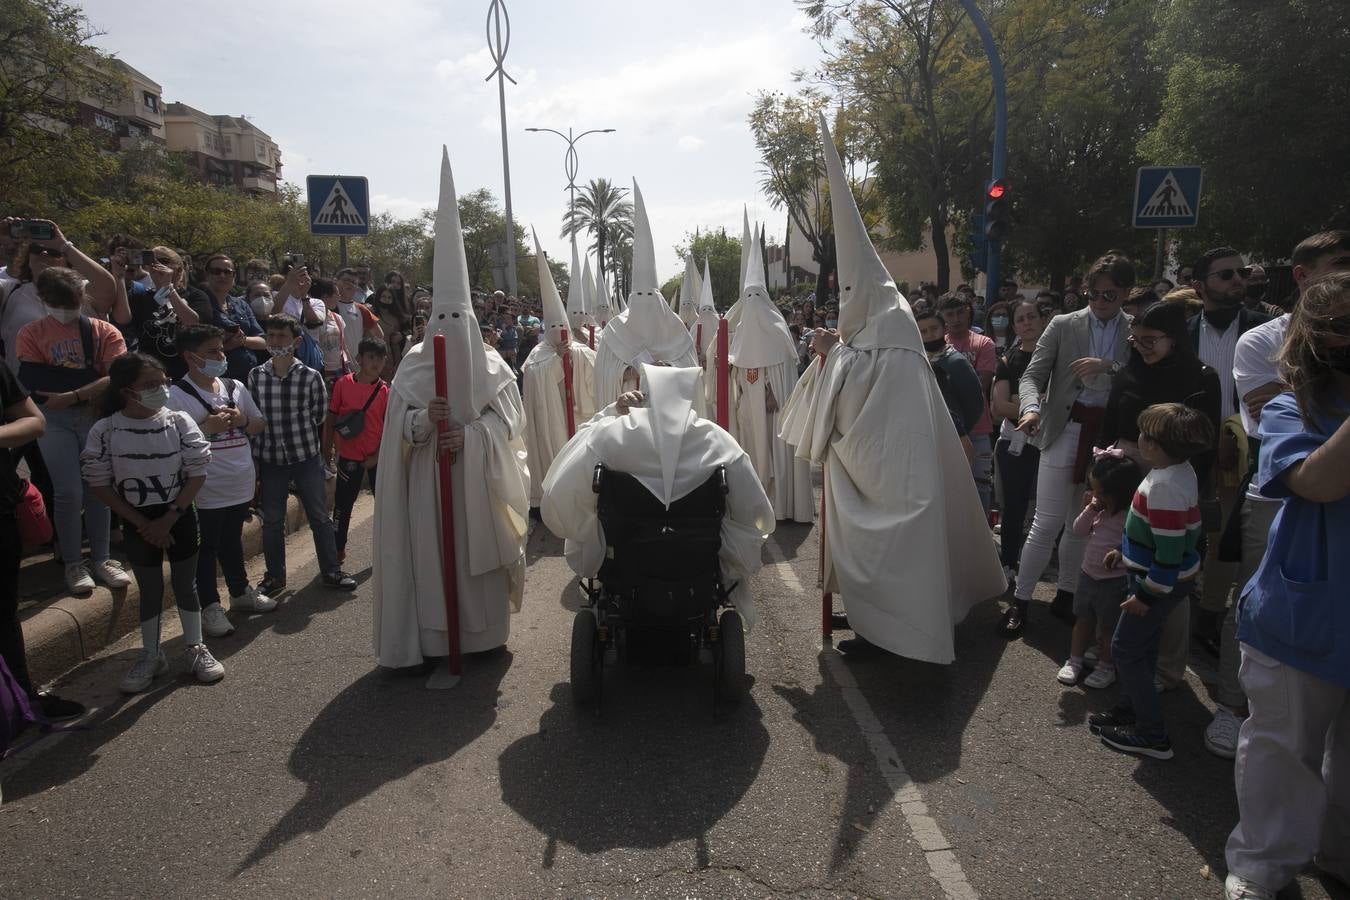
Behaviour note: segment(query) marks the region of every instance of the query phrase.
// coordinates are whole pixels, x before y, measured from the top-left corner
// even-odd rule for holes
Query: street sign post
[[[1189,228],[1197,226],[1202,182],[1202,166],[1147,166],[1138,168],[1132,218],[1133,227],[1138,229],[1157,228],[1158,232],[1154,277],[1161,278],[1164,270],[1166,241],[1166,229],[1171,228]]]
[[[311,234],[330,236],[362,236],[369,234],[369,195],[367,179],[363,176],[309,175],[306,180]]]

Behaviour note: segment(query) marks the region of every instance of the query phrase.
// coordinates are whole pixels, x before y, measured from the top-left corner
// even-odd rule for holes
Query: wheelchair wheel
[[[597,624],[595,614],[589,609],[581,609],[575,616],[572,634],[570,660],[570,679],[574,701],[578,704],[590,704],[599,696],[601,672],[601,649],[597,640]]]
[[[746,671],[745,638],[742,618],[736,610],[730,609],[722,613],[719,620],[720,635],[716,651],[719,655],[717,699],[732,705],[738,704],[748,692],[749,683]]]

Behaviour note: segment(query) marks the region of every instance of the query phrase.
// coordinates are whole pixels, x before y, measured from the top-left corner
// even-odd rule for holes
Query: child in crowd
[[[1110,649],[1125,693],[1113,710],[1089,717],[1089,728],[1111,749],[1169,760],[1173,755],[1154,682],[1160,636],[1169,614],[1190,591],[1201,562],[1197,549],[1202,531],[1197,479],[1188,459],[1213,447],[1214,429],[1205,414],[1179,403],[1163,403],[1148,407],[1139,415],[1138,453],[1152,468],[1135,493],[1126,520],[1121,548],[1107,555],[1106,568],[1113,568],[1123,560],[1127,571],[1129,595],[1123,603]]]
[[[134,694],[144,690],[169,667],[160,643],[164,590],[162,564],[165,551],[169,557],[172,583],[184,634],[190,671],[200,682],[211,683],[223,678],[224,669],[202,642],[202,621],[195,581],[199,526],[192,503],[205,482],[211,454],[206,440],[192,419],[184,413],[165,409],[169,396],[168,378],[162,362],[142,353],[127,353],[110,364],[108,386],[100,401],[101,418],[93,425],[81,460],[85,482],[126,524],[123,548],[132,565],[140,595],[140,613],[143,653],[119,683],[121,691]]]
[[[1106,565],[1108,554],[1120,546],[1129,507],[1143,476],[1137,464],[1118,449],[1097,449],[1089,476],[1089,490],[1085,496],[1083,509],[1072,525],[1073,533],[1087,539],[1078,587],[1075,593],[1073,609],[1075,618],[1069,658],[1057,675],[1059,683],[1071,686],[1077,684],[1084,668],[1084,654],[1095,634],[1101,634],[1097,665],[1082,683],[1088,688],[1101,689],[1115,682],[1116,674],[1110,651],[1109,638],[1114,632],[1126,594],[1126,574]]]
[[[389,389],[381,377],[388,355],[388,346],[382,339],[367,337],[360,341],[357,358],[358,370],[342,377],[335,383],[325,425],[324,460],[331,459],[334,438],[337,446],[337,484],[335,489],[334,514],[338,560],[344,561],[351,513],[364,479],[368,477],[372,494],[375,489],[378,458]]]

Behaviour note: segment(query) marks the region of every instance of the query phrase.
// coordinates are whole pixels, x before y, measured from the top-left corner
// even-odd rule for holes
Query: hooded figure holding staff
[[[449,653],[445,567],[452,567],[458,596],[459,642],[462,653],[484,652],[504,645],[509,637],[511,613],[519,610],[523,595],[528,514],[528,474],[522,437],[525,426],[524,411],[512,369],[497,353],[484,345],[472,306],[456,196],[447,152],[443,149],[439,202],[435,223],[432,309],[424,340],[407,351],[392,382],[379,458],[381,481],[375,508],[376,553],[374,559],[374,645],[380,666],[410,667]],[[442,551],[442,513],[438,499],[438,456],[443,450],[452,453],[451,475],[454,557],[446,560]],[[448,398],[437,399],[432,339],[439,334],[446,339]],[[437,423],[448,421],[446,432],[438,438]]]
[[[825,465],[824,591],[841,594],[849,624],[861,641],[840,643],[841,650],[864,650],[869,643],[901,656],[943,664],[954,661],[954,628],[975,604],[1003,593],[1006,583],[966,459],[928,361],[911,310],[876,253],[857,207],[823,116],[819,126],[827,165],[836,240],[840,297],[838,333],[817,332],[816,347],[826,360],[821,371],[813,364],[799,382],[783,413],[782,434],[799,456]]]

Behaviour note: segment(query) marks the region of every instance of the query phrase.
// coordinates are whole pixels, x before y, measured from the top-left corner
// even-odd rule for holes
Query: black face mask
[[[925,341],[923,344],[925,350],[931,353],[937,352],[943,349],[946,345],[945,338],[939,338],[932,341]]]
[[[1331,348],[1325,348],[1322,353],[1327,364],[1332,368],[1343,373],[1350,374],[1350,345]]]
[[[1266,294],[1267,287],[1267,283],[1253,283],[1247,285],[1246,292],[1246,297],[1250,300],[1258,301],[1263,300]]]
[[[1240,312],[1240,306],[1226,306],[1216,310],[1205,310],[1203,314],[1205,319],[1213,327],[1221,331],[1225,330],[1229,327]]]

